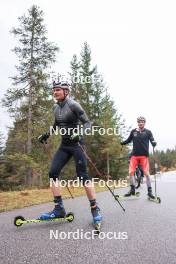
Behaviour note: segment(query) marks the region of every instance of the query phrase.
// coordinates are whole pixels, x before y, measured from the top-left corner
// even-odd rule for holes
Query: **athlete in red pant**
[[[136,168],[139,162],[146,178],[146,182],[148,190],[148,196],[154,199],[152,192],[151,182],[150,178],[149,169],[149,140],[154,148],[156,144],[151,131],[145,128],[146,119],[143,117],[139,117],[137,118],[138,128],[132,130],[129,136],[125,141],[121,142],[121,145],[124,145],[133,142],[133,148],[132,155],[130,161],[129,167],[130,181],[131,190],[125,195],[127,197],[133,195],[135,195],[135,179],[134,175]]]

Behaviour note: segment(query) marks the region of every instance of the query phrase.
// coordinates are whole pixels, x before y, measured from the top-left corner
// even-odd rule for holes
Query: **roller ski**
[[[22,226],[24,224],[34,223],[45,222],[50,222],[50,221],[54,222],[58,222],[65,221],[72,222],[74,219],[74,214],[71,212],[70,212],[66,214],[64,207],[62,207],[59,205],[55,205],[55,207],[52,211],[47,213],[43,213],[38,219],[27,219],[27,220],[22,216],[16,216],[14,220],[14,225],[18,227]]]
[[[100,208],[96,205],[91,207],[91,211],[93,218],[93,226],[95,230],[95,234],[99,235],[98,234],[100,233],[101,229],[102,217],[100,213]]]
[[[140,192],[136,192],[136,193],[132,195],[126,196],[126,194],[124,195],[119,195],[119,194],[115,196],[120,200],[132,200],[140,197]]]
[[[136,192],[135,190],[135,186],[131,185],[131,188],[128,193],[127,193],[123,195],[117,195],[115,196],[121,200],[130,200],[134,198],[139,198],[140,194],[140,192]]]
[[[149,187],[148,190],[148,200],[151,201],[158,203],[161,203],[161,198],[155,195],[155,197],[152,193],[152,188]]]

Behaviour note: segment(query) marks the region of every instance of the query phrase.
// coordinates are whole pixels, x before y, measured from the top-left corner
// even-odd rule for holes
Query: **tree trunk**
[[[32,151],[32,130],[31,132],[32,128],[32,98],[31,91],[31,87],[30,85],[29,92],[29,97],[28,114],[28,130],[27,137],[28,135],[27,142],[27,154],[30,155]],[[32,184],[32,168],[30,167],[28,167],[27,170],[26,185],[31,186]]]
[[[109,159],[109,152],[107,152],[107,180],[109,180],[110,172]]]
[[[30,155],[31,155],[32,149],[32,94],[33,76],[33,60],[34,38],[35,30],[34,32],[35,22],[35,18],[33,22],[33,27],[31,39],[31,43],[30,68],[29,76],[30,76],[29,90],[28,113],[28,123],[27,148],[27,154]],[[32,169],[29,165],[27,169],[27,173],[26,184],[29,186],[31,186],[33,181],[32,180]]]

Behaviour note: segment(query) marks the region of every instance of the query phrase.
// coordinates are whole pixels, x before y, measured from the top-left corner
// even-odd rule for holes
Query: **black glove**
[[[70,138],[72,141],[76,143],[80,141],[81,137],[80,135],[75,133],[76,134],[73,134]]]
[[[152,143],[153,148],[156,147],[157,144],[154,140]]]
[[[38,141],[43,144],[45,142],[46,142],[50,135],[48,132],[43,134],[38,137]]]

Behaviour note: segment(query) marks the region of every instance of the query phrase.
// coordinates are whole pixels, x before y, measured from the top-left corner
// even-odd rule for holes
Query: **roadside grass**
[[[53,201],[53,197],[50,189],[48,188],[46,189],[28,189],[21,191],[14,191],[0,192],[0,212],[10,211],[10,210],[22,208],[29,206],[34,205],[51,202]],[[73,196],[76,197],[85,195],[85,191],[83,187],[71,187],[69,188]],[[68,188],[62,187],[62,197],[65,199],[71,198],[71,197],[67,189]],[[107,190],[107,188],[105,187],[101,187],[95,184],[95,188],[96,192],[101,192]]]

